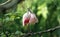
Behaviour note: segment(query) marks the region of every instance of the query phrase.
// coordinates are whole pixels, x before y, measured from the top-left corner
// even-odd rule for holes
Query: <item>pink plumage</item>
[[[28,24],[34,24],[38,22],[38,20],[35,14],[30,12],[25,13],[23,16],[23,20],[22,18],[23,22],[23,26],[27,25]]]

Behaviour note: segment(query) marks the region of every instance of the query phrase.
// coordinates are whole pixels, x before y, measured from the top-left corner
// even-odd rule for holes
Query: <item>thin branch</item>
[[[35,35],[36,34],[40,34],[48,32],[58,30],[56,29],[60,29],[60,26],[56,26],[58,27],[51,28],[47,30],[42,31],[33,33],[29,33],[21,35],[21,37],[28,36]]]
[[[15,6],[16,5],[17,7],[17,4],[22,2],[23,1],[25,0],[7,0],[6,2],[2,3],[0,3],[0,12],[4,10],[6,10]]]
[[[10,2],[11,1],[13,0],[8,0],[5,2],[0,4],[0,5],[4,5]]]

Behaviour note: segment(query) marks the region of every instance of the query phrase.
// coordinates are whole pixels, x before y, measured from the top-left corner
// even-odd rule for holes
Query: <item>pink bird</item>
[[[30,12],[29,10],[28,12],[26,12],[23,16],[23,20],[22,18],[23,22],[23,26],[31,24],[34,24],[38,22],[38,20],[35,14]]]

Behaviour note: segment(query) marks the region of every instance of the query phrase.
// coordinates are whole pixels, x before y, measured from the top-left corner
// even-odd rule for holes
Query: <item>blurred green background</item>
[[[56,27],[56,26],[60,26],[60,0],[26,0],[18,4],[12,8],[11,8],[6,11],[8,13],[4,14],[4,15],[3,17],[0,13],[0,37],[19,37],[24,34],[29,32],[28,27],[27,26],[23,27],[22,22],[22,18],[24,13],[26,13],[28,7],[29,8],[34,12],[32,13],[35,13],[39,21],[39,22],[34,25],[31,25],[30,28],[32,32],[37,32],[45,30]],[[28,37],[60,37],[60,29],[46,33],[41,34],[43,35],[39,34],[38,34],[30,36],[25,36]],[[0,3],[7,1],[8,0],[0,0]]]

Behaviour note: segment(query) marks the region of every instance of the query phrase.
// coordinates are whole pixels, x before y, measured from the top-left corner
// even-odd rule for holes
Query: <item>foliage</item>
[[[1,37],[6,37],[6,36],[9,36],[9,37],[15,37],[16,36],[16,37],[19,37],[21,35],[29,32],[29,31],[27,26],[23,27],[23,25],[22,25],[22,16],[23,16],[23,14],[27,11],[27,8],[30,8],[32,12],[33,11],[33,13],[35,13],[39,21],[38,23],[36,23],[35,25],[31,25],[31,26],[29,26],[30,29],[32,32],[38,32],[39,31],[47,30],[48,29],[52,28],[60,25],[60,0],[26,0],[21,3],[20,3],[17,5],[17,8],[14,7],[14,8],[9,9],[6,11],[8,13],[4,14],[4,17],[3,14],[0,14],[0,25],[1,27],[0,28]],[[52,31],[47,33],[42,34],[41,37],[60,37],[60,29],[52,32]],[[38,35],[38,34],[37,35],[33,35],[29,37],[40,37],[40,34]],[[2,0],[0,0],[0,2],[2,2]],[[8,32],[6,33],[6,32]],[[4,0],[3,1],[4,1]],[[28,36],[27,37],[28,37]]]

